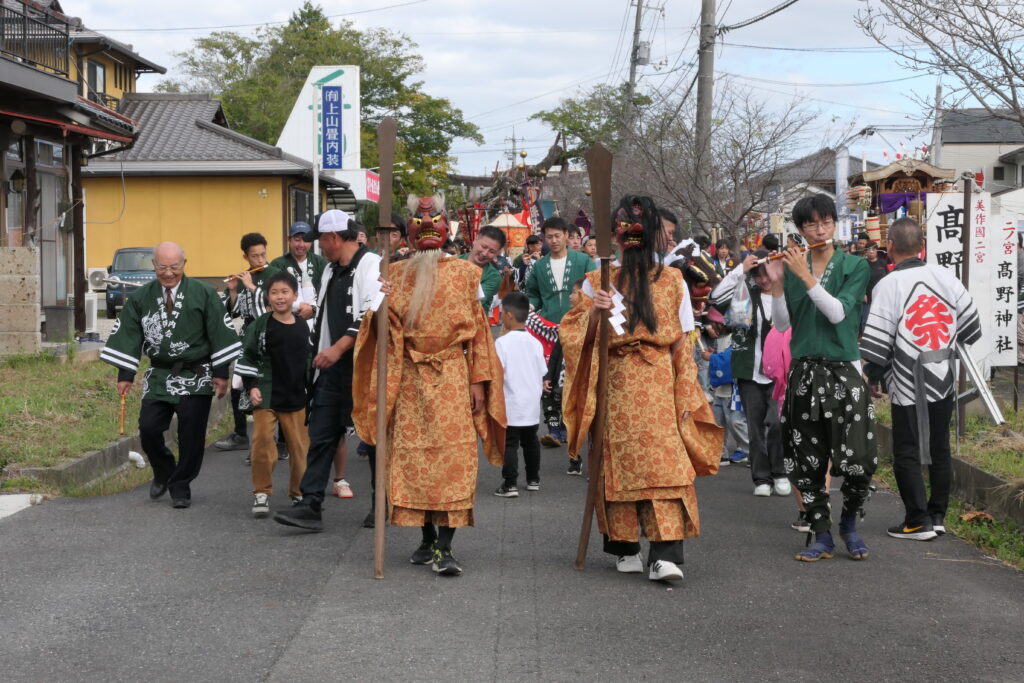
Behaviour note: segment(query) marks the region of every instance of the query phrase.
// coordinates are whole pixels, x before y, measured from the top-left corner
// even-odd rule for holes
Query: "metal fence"
[[[17,0],[2,0],[0,7],[0,56],[13,59],[67,77],[69,76],[69,27],[68,22],[50,13],[33,8]]]

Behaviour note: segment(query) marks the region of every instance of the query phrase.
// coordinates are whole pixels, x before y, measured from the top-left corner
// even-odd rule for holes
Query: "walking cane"
[[[119,436],[125,436],[125,429],[124,429],[126,409],[126,395],[121,395],[120,400],[120,421]]]
[[[603,310],[600,315],[598,338],[598,371],[596,393],[596,410],[592,425],[590,470],[584,514],[575,564],[576,569],[583,570],[592,527],[592,520],[601,478],[604,434],[607,410],[608,350],[610,331],[609,317],[611,311]],[[585,155],[592,193],[592,206],[598,253],[601,263],[601,290],[610,291],[610,263],[612,259],[611,232],[611,191],[612,153],[599,143],[590,148]]]
[[[388,296],[385,296],[377,311],[375,320],[377,339],[376,355],[377,371],[376,416],[376,446],[374,518],[374,578],[381,580],[384,576],[385,519],[387,491],[387,345],[389,334]],[[392,229],[391,220],[393,163],[397,132],[397,121],[391,117],[385,117],[378,127],[379,176],[380,182],[378,206],[379,210],[377,234],[378,246],[381,255],[380,268],[380,279],[387,281],[391,250],[390,235]]]

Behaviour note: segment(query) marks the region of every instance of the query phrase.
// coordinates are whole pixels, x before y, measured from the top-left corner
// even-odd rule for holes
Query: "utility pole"
[[[937,83],[936,87],[934,111],[933,130],[931,144],[929,151],[929,162],[934,166],[938,167],[941,162],[941,140],[942,118],[941,104],[942,98],[942,88],[941,83]]]
[[[714,48],[716,33],[716,0],[702,0],[698,63],[697,92],[697,106],[695,126],[695,182],[698,187],[698,198],[697,205],[703,205],[707,200],[707,188],[699,187],[710,178],[710,135],[714,79]],[[704,223],[698,216],[698,223]],[[702,225],[706,230],[711,227]]]
[[[627,133],[631,132],[635,113],[634,100],[641,28],[643,13],[643,0],[636,0],[636,11],[630,58],[630,65],[623,119]]]
[[[516,138],[515,129],[513,126],[512,137],[510,138],[506,137],[503,141],[507,144],[511,143],[511,152],[506,151],[507,158],[511,161],[514,167],[517,162],[517,141],[522,142],[526,141],[522,138]]]

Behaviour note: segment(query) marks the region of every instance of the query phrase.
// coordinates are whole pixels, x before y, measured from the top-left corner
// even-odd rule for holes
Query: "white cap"
[[[325,212],[320,216],[317,227],[317,231],[321,233],[336,232],[340,232],[348,229],[349,225],[350,217],[344,210],[332,209]]]

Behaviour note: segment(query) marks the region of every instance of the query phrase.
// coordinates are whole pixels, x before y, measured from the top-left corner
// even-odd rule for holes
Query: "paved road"
[[[475,680],[806,680],[1007,681],[1024,679],[1024,575],[995,562],[951,536],[927,544],[884,538],[884,528],[899,518],[899,500],[884,492],[872,499],[864,533],[874,555],[861,564],[842,557],[808,566],[790,559],[804,539],[787,527],[794,515],[791,499],[753,499],[748,469],[734,466],[698,483],[704,537],[687,543],[686,581],[672,590],[639,576],[615,573],[595,537],[585,573],[572,568],[586,481],[564,475],[564,453],[544,451],[542,491],[508,501],[489,495],[498,483],[497,469],[482,464],[476,528],[457,533],[454,547],[467,572],[459,579],[443,579],[405,560],[418,541],[417,530],[395,529],[389,534],[385,580],[371,577],[372,531],[358,527],[369,506],[366,462],[353,459],[350,468],[357,499],[328,501],[326,533],[308,536],[250,516],[247,474],[240,453],[210,453],[189,511],[148,500],[145,488],[100,499],[63,499],[32,507],[0,522],[0,680],[31,681]]]

